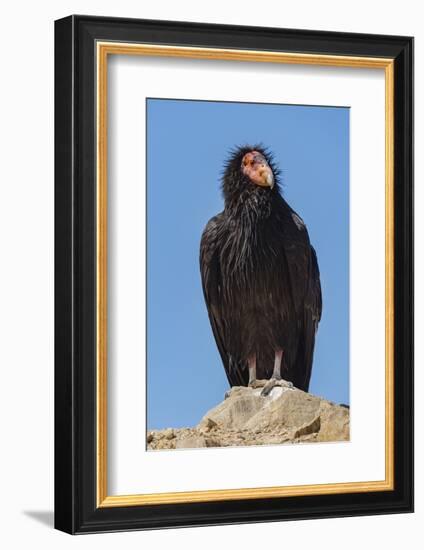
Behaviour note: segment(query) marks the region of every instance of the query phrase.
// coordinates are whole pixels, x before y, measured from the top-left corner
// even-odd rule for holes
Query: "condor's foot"
[[[248,387],[249,387],[253,389],[262,388],[266,385],[268,381],[266,380],[258,379],[260,380],[255,379],[250,381],[249,380]]]
[[[272,377],[274,378],[269,379],[264,386],[261,392],[261,396],[268,396],[271,392],[273,388],[279,386],[279,387],[292,388],[294,387],[292,382],[284,380],[285,379],[280,378],[276,378]]]

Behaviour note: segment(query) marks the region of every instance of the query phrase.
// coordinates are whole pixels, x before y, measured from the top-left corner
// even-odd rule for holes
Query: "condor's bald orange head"
[[[263,155],[259,151],[253,150],[245,154],[242,159],[241,168],[242,173],[253,183],[262,187],[269,187],[272,189],[274,186],[274,175],[271,168]]]

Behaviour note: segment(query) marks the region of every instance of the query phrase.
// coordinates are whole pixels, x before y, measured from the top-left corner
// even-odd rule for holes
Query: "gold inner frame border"
[[[96,160],[97,219],[96,226],[97,237],[96,270],[97,281],[96,310],[97,331],[96,338],[96,398],[97,402],[96,417],[96,433],[97,507],[140,506],[144,505],[203,502],[264,498],[384,491],[394,490],[394,177],[394,60],[390,58],[380,58],[229,49],[157,45],[150,44],[96,41],[97,80],[96,99],[97,103],[96,122],[97,137]],[[129,55],[256,62],[381,69],[385,70],[385,358],[385,480],[307,485],[264,487],[177,492],[121,495],[109,496],[107,490],[107,153],[107,63],[109,55]]]

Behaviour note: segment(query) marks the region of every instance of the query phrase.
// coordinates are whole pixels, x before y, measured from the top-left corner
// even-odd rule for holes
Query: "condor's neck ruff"
[[[244,189],[225,197],[225,214],[235,220],[239,220],[243,222],[249,221],[253,224],[257,221],[268,219],[279,201],[280,197],[278,191],[273,190],[266,188],[262,188],[248,182]]]

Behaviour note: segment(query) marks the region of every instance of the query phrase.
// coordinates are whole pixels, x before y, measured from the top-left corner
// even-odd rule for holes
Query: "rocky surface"
[[[148,450],[259,445],[267,445],[289,443],[345,441],[349,439],[349,409],[342,405],[337,405],[319,397],[304,392],[283,383],[283,385],[273,388],[268,396],[261,395],[261,388],[233,387],[226,395],[225,400],[208,412],[196,427],[188,428],[156,430],[149,431],[147,435]]]

